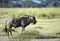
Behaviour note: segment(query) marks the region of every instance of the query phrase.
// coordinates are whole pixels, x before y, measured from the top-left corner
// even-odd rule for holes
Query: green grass
[[[24,32],[20,33],[17,35],[13,36],[13,39],[48,39],[55,38],[59,38],[60,36],[59,37],[56,35],[44,35],[39,32],[40,31],[32,30],[27,30]]]
[[[28,38],[33,39],[33,38],[37,39],[44,38],[54,38],[58,37],[58,34],[60,38],[60,18],[59,20],[60,16],[60,8],[0,8],[0,17],[1,15],[0,20],[0,35],[6,35],[4,31],[4,28],[5,24],[4,24],[6,19],[7,19],[14,16],[14,14],[16,18],[17,17],[21,15],[34,15],[37,19],[37,24],[35,25],[30,24],[30,25],[25,28],[25,32],[23,33],[21,32],[22,28],[20,28],[22,27],[18,28],[14,29],[16,28],[12,29],[13,31],[13,38],[15,39],[16,38],[20,39],[21,38]],[[56,19],[56,17],[57,17],[57,18]],[[58,17],[59,17],[59,18],[58,19]]]
[[[34,15],[38,18],[45,18],[43,17],[48,18],[53,18],[57,15],[60,15],[60,8],[0,8],[0,15],[4,14],[2,15],[7,14],[9,15],[7,16],[11,16],[10,17],[14,15],[17,17],[21,15]]]

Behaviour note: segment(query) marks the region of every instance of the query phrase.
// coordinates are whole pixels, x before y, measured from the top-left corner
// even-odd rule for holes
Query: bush
[[[26,31],[21,33],[16,36],[13,37],[13,39],[48,39],[55,38],[59,38],[57,36],[51,35],[44,35],[39,32],[40,31],[32,30],[26,30]]]
[[[21,32],[19,36],[21,37],[19,38],[25,38],[25,39],[29,38],[27,39],[35,38],[39,36],[39,32],[37,31],[32,30],[28,30],[26,31],[22,33]]]
[[[37,39],[39,36],[40,35],[38,31],[32,30],[26,30],[26,31],[21,33],[15,37],[14,38],[26,39]]]

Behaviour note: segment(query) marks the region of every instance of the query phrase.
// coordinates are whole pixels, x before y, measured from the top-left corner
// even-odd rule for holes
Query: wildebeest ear
[[[32,19],[33,19],[33,17],[29,17]]]

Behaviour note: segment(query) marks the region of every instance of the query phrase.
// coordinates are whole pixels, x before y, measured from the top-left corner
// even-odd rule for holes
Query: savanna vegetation
[[[37,20],[37,24],[35,25],[31,25],[31,23],[28,27],[27,25],[25,32],[22,33],[21,30],[22,30],[21,26],[20,28],[12,28],[13,34],[13,38],[16,39],[16,38],[19,39],[26,38],[31,39],[35,39],[48,38],[55,38],[60,37],[60,8],[0,8],[0,36],[5,35],[6,35],[4,31],[4,28],[6,19],[13,17],[13,16],[18,17],[22,15],[31,15],[35,16]]]
[[[19,8],[35,8],[38,7],[36,8],[40,7],[38,8],[45,7],[60,7],[60,0],[0,0],[0,7],[3,8],[14,8],[18,7]]]
[[[45,17],[49,19],[49,18],[53,18],[60,15],[60,8],[12,8],[8,9],[10,8],[7,8],[3,9],[5,8],[0,8],[0,16],[3,15],[8,15],[10,17],[11,15],[11,17],[15,15],[17,17],[21,15],[33,15],[37,17],[38,18],[44,18]]]

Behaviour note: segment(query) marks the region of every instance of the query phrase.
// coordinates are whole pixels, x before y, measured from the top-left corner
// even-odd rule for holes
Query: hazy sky
[[[32,0],[35,2],[40,3],[40,1],[36,0]]]

